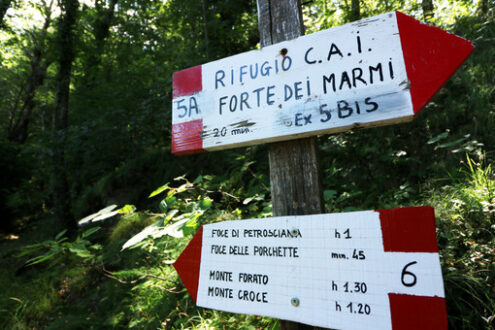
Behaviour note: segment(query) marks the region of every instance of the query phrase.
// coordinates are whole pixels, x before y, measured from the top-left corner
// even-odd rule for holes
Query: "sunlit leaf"
[[[157,195],[170,188],[168,183],[158,188],[151,193],[148,197],[149,198],[151,198]]]
[[[78,221],[78,226],[83,226],[95,221],[100,221],[113,216],[118,213],[115,212],[123,213],[118,211],[120,211],[121,210],[113,211],[118,206],[114,204],[99,210],[99,211],[88,216]]]
[[[127,215],[130,214],[134,213],[134,212],[136,209],[137,208],[133,205],[126,204],[125,206],[118,210],[119,213]]]
[[[145,239],[155,233],[159,231],[160,231],[160,227],[155,223],[145,228],[139,233],[137,234],[127,241],[126,241],[122,247],[122,250],[129,248]]]
[[[245,199],[244,198],[243,204],[246,205],[250,203],[253,199],[253,197],[249,197]]]
[[[202,210],[206,211],[208,209],[212,207],[213,202],[210,198],[206,197],[206,198],[200,200],[199,202],[199,206]]]
[[[160,211],[163,213],[165,213],[167,211],[168,207],[167,203],[165,199],[163,199],[159,204]]]

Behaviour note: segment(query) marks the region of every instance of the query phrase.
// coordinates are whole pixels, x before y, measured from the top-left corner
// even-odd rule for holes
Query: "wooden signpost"
[[[173,78],[172,152],[178,154],[216,150],[248,145],[293,139],[324,133],[333,133],[359,127],[377,126],[411,120],[471,53],[473,47],[470,42],[435,27],[428,26],[400,12],[390,12],[338,27],[322,31],[252,51],[176,72]]]
[[[446,329],[447,325],[443,283],[436,240],[434,210],[430,207],[409,207],[396,209],[345,213],[279,217],[264,219],[221,222],[202,226],[174,265],[192,297],[198,306],[231,312],[269,316],[317,326],[341,329]]]
[[[172,152],[180,155],[269,142],[270,181],[274,216],[323,213],[316,145],[313,136],[322,133],[333,133],[355,128],[392,124],[412,119],[472,52],[473,46],[469,41],[427,25],[399,12],[392,12],[305,36],[299,0],[257,0],[262,50],[252,51],[177,72],[173,78],[172,135]],[[431,208],[407,209],[335,215],[319,215],[221,223],[202,227],[178,260],[175,266],[188,290],[200,306],[235,312],[272,316],[318,326],[343,328],[446,329],[445,303]],[[282,329],[301,329],[306,325],[281,320]],[[265,232],[294,233],[289,237],[264,236]]]

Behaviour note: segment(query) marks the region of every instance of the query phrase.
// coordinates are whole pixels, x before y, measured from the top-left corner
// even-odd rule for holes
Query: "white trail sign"
[[[447,329],[447,323],[443,283],[436,240],[434,210],[430,207],[409,207],[399,209],[316,215],[278,217],[267,219],[228,221],[205,225],[199,230],[174,265],[192,297],[199,306],[231,312],[262,315],[324,327],[346,329]]]
[[[172,136],[172,153],[183,154],[222,149],[239,146],[293,139],[323,133],[332,133],[359,127],[378,126],[411,120],[468,56],[474,48],[470,42],[435,27],[428,26],[399,12],[391,12],[266,47],[176,72],[173,77]]]

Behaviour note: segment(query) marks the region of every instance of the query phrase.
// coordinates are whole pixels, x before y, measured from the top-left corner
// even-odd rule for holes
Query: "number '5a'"
[[[402,270],[401,279],[402,284],[407,287],[411,287],[417,284],[417,278],[415,274],[410,270],[407,269],[417,263],[416,260],[405,265]]]
[[[189,99],[187,103],[185,98],[175,101],[176,105],[177,105],[178,117],[182,118],[186,116],[190,117],[193,110],[195,110],[196,114],[199,114],[199,109],[195,97],[189,97]]]

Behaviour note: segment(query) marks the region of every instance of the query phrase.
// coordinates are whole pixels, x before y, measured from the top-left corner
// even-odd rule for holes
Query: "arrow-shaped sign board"
[[[437,28],[429,26],[399,12],[391,12],[270,46],[176,72],[173,77],[172,132],[172,153],[183,154],[292,139],[324,133],[341,132],[352,128],[384,125],[411,120],[471,53],[473,49],[471,42]]]
[[[396,209],[345,213],[279,217],[267,219],[228,221],[205,225],[201,227],[174,265],[183,282],[198,306],[231,312],[268,316],[323,327],[346,329],[447,329],[446,309],[442,276],[436,240],[434,210],[430,207],[410,207]]]

